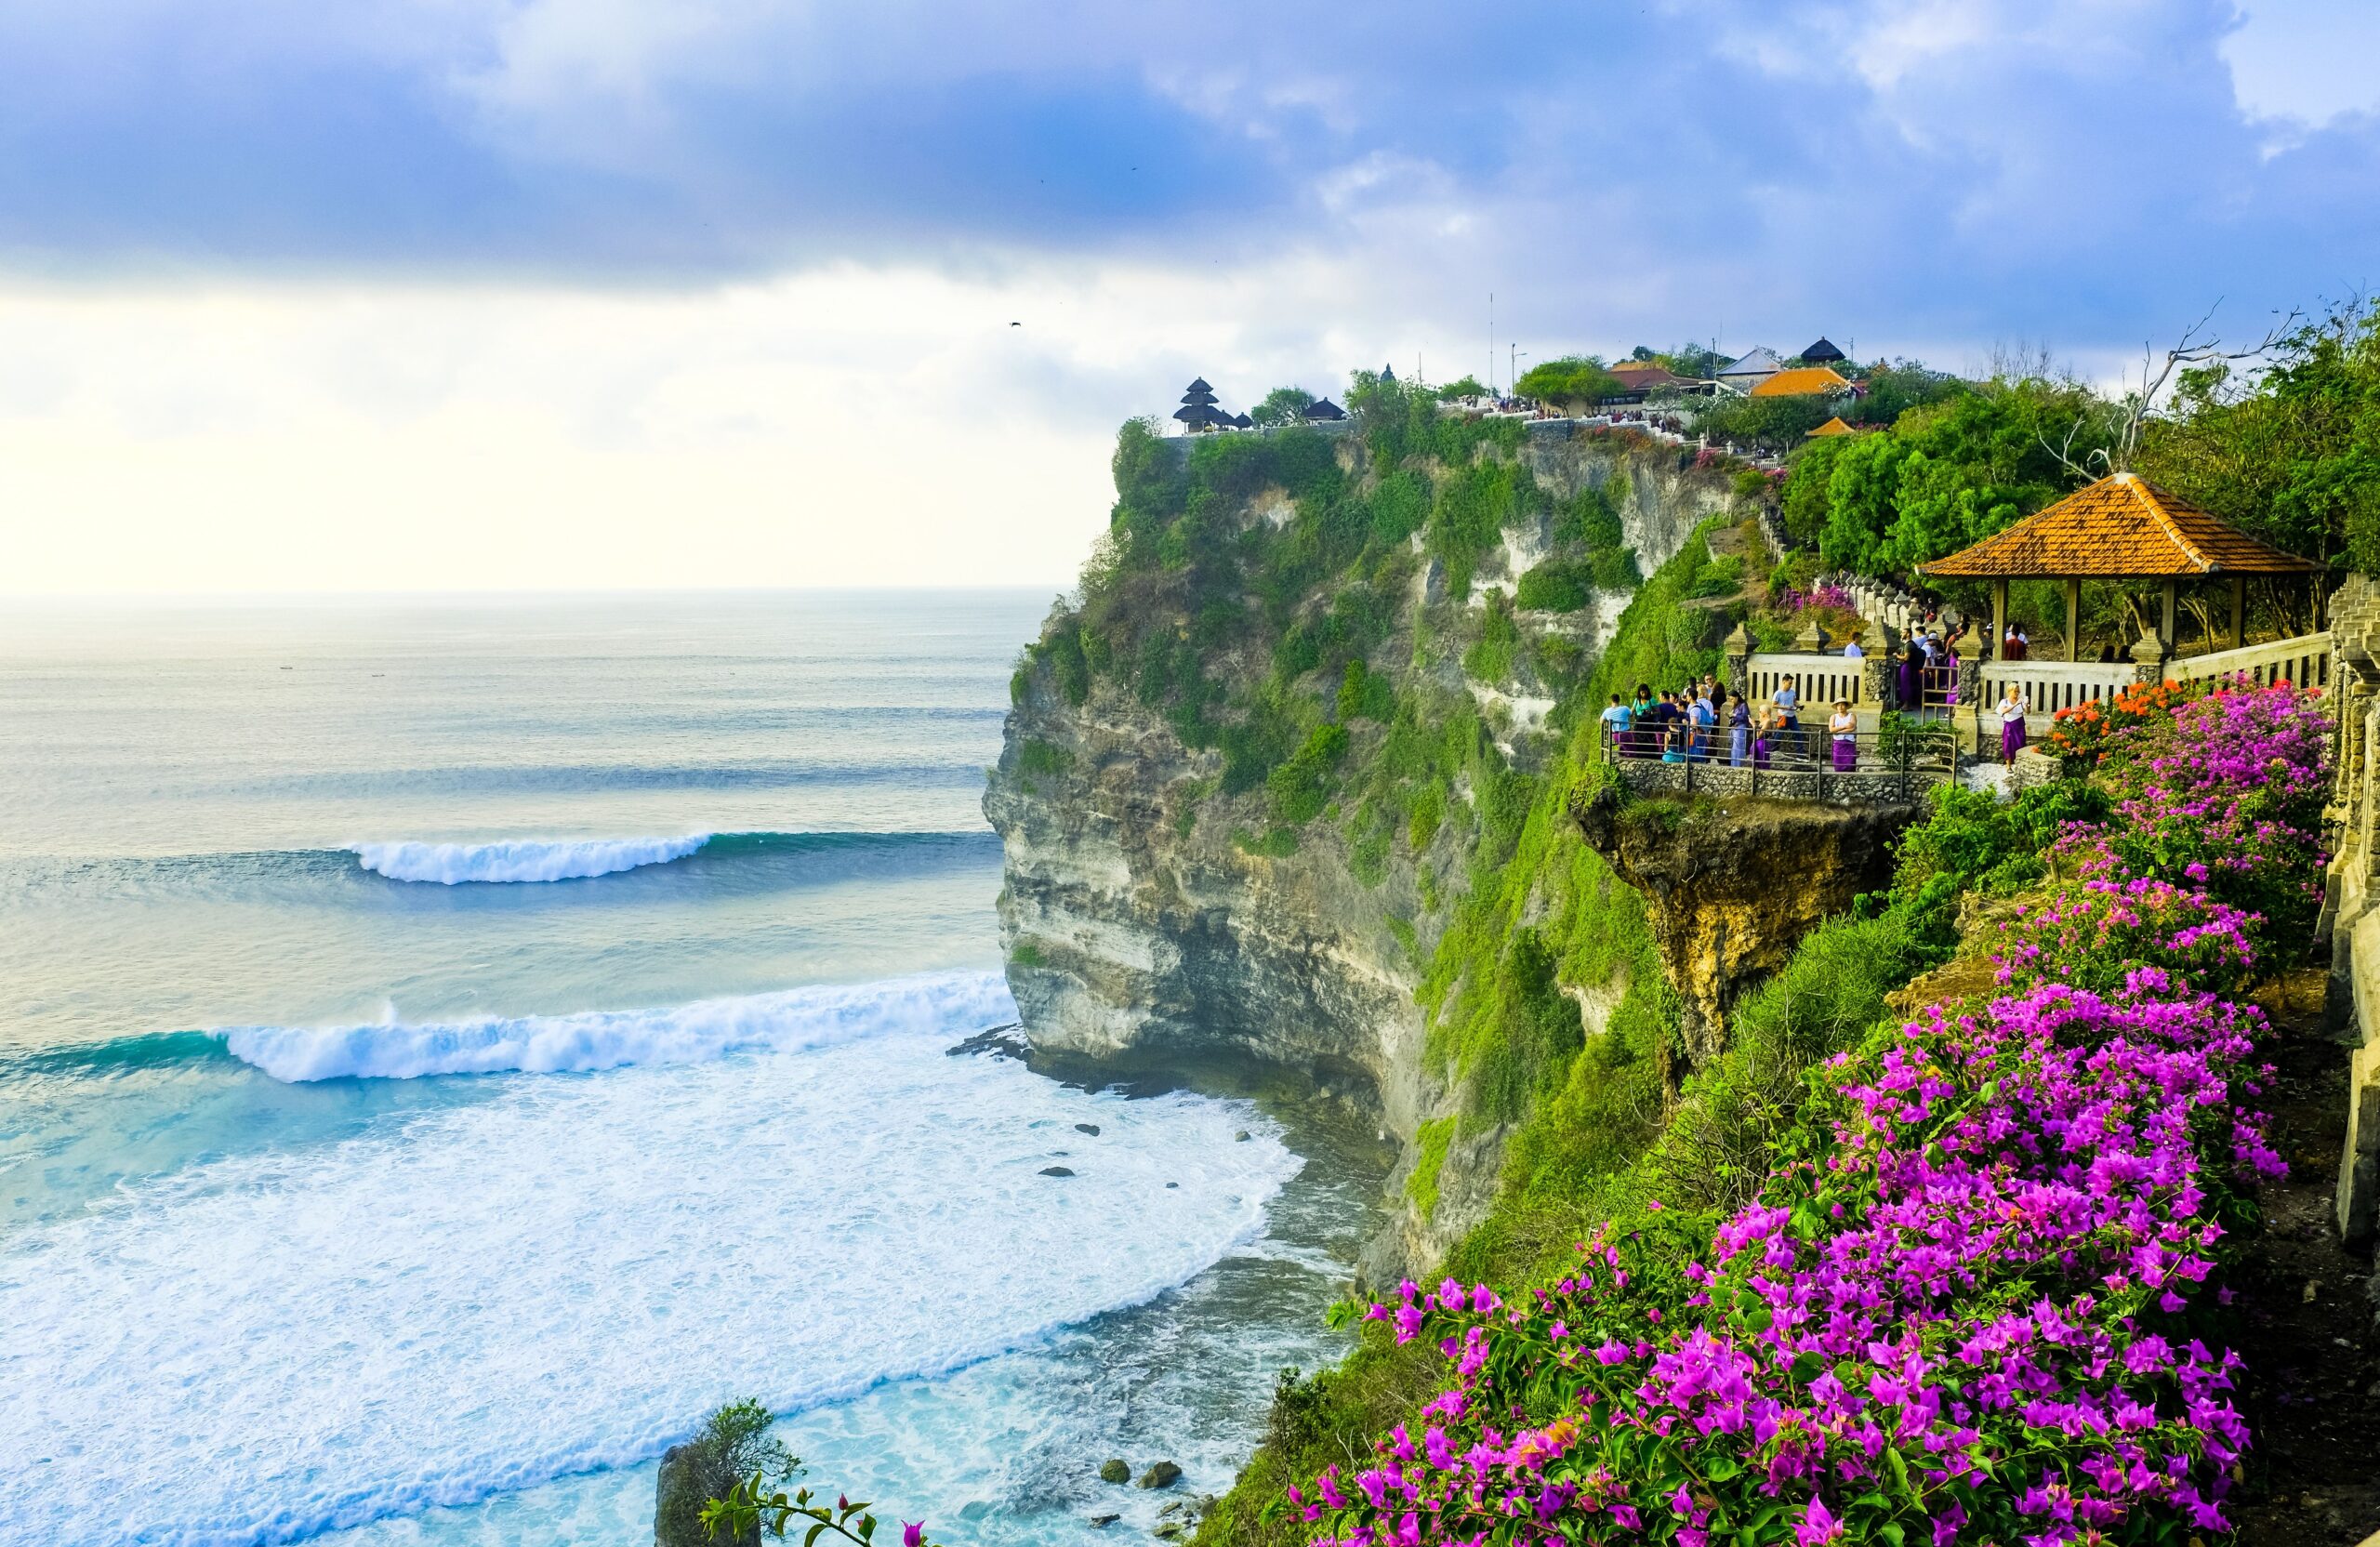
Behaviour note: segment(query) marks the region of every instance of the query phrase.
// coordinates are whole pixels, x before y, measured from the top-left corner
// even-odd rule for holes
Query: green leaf
[[[804,1535],[803,1547],[814,1547],[818,1538],[828,1527],[826,1522],[819,1522],[812,1525]]]
[[[1889,1543],[1891,1547],[1904,1547],[1905,1530],[1901,1525],[1888,1522],[1878,1527],[1877,1533],[1881,1540]]]
[[[1704,1470],[1704,1476],[1712,1482],[1724,1482],[1732,1479],[1739,1474],[1741,1468],[1735,1460],[1725,1457],[1719,1457],[1712,1460]]]

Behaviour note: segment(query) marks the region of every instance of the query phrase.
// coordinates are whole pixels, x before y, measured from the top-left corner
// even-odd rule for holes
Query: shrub
[[[1346,751],[1349,734],[1342,725],[1327,724],[1316,727],[1298,751],[1266,775],[1266,788],[1276,824],[1283,827],[1297,827],[1319,814],[1328,800],[1330,772]]]
[[[730,1496],[757,1475],[772,1489],[795,1474],[800,1465],[784,1445],[769,1433],[774,1416],[755,1398],[724,1405],[709,1414],[693,1439],[675,1448],[664,1464],[664,1483],[657,1499],[654,1536],[658,1547],[717,1547],[722,1543],[758,1543],[760,1527],[713,1538],[703,1520],[705,1506]]]
[[[1567,613],[1580,610],[1591,604],[1595,579],[1593,565],[1580,562],[1548,561],[1524,573],[1515,585],[1514,604],[1522,609]]]

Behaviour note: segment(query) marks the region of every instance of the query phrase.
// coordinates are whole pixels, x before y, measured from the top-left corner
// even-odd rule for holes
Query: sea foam
[[[700,850],[715,835],[699,833],[682,836],[606,840],[516,840],[483,843],[401,841],[356,844],[350,848],[364,868],[395,880],[445,884],[547,882],[597,877],[681,859]]]
[[[1262,1231],[1266,1203],[1300,1163],[1246,1107],[1180,1093],[1138,1101],[1057,1086],[1011,1061],[945,1054],[976,1019],[954,1014],[932,1035],[892,1033],[801,1051],[486,1087],[452,1106],[379,1123],[350,1140],[218,1160],[130,1188],[86,1216],[18,1234],[0,1247],[0,1540],[247,1547],[512,1491],[575,1472],[636,1463],[681,1437],[718,1402],[751,1393],[780,1410],[806,1408],[904,1376],[948,1370],[1184,1282]]]
[[[397,1021],[341,1026],[245,1026],[219,1033],[229,1052],[277,1079],[294,1083],[345,1078],[406,1078],[455,1074],[589,1072],[634,1064],[694,1063],[755,1050],[793,1051],[870,1037],[958,1026],[974,1029],[1018,1018],[1001,974],[977,972],[936,973],[864,985],[811,986],[768,994],[719,998],[675,1007],[418,1024]]]

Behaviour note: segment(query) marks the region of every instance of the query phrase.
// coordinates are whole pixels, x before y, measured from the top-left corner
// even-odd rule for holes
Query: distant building
[[[1346,412],[1326,397],[1307,404],[1302,411],[1302,417],[1310,421],[1341,421],[1346,418]]]
[[[1807,438],[1835,437],[1858,434],[1858,430],[1838,416],[1817,428],[1806,432]]]
[[[1396,380],[1393,369],[1393,365],[1384,364],[1380,379],[1384,384],[1394,384]]]
[[[1233,416],[1219,410],[1211,386],[1199,377],[1190,384],[1181,401],[1182,406],[1171,416],[1183,424],[1187,431],[1196,432],[1212,429],[1236,427],[1239,421]]]
[[[1844,361],[1847,356],[1822,335],[1816,342],[1801,352],[1800,359],[1808,365],[1828,364]]]
[[[1854,384],[1829,366],[1807,366],[1778,371],[1751,388],[1749,395],[1756,397],[1777,397],[1845,394],[1857,391]]]
[[[1782,363],[1772,350],[1757,348],[1720,369],[1716,377],[1720,384],[1740,393],[1748,393],[1758,385],[1782,369]]]
[[[1631,361],[1611,366],[1607,373],[1627,391],[1633,393],[1646,393],[1657,389],[1682,388],[1691,383],[1657,363]]]

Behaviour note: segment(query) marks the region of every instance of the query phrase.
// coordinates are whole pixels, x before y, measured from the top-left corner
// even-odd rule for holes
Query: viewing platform
[[[1680,756],[1659,748],[1658,730],[1602,731],[1602,756],[1617,780],[1634,794],[1741,797],[1852,805],[1911,804],[1924,799],[1932,787],[1956,780],[1958,755],[1948,725],[1908,725],[1883,731],[1868,723],[1850,737],[1845,754],[1822,720],[1772,736],[1765,755],[1749,744],[1740,760],[1735,757],[1729,729],[1722,725],[1701,733],[1694,749]]]

